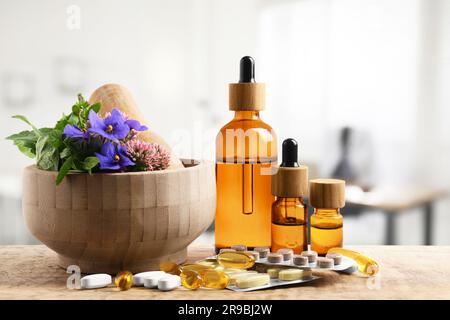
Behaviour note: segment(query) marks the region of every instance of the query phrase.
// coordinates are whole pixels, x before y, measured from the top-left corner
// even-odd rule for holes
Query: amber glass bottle
[[[272,239],[272,251],[276,251],[281,248],[289,248],[293,249],[295,253],[300,253],[307,249],[307,208],[304,202],[304,196],[306,196],[308,191],[308,168],[298,164],[297,156],[298,152],[298,143],[293,139],[287,139],[283,142],[282,149],[282,162],[276,173],[272,179],[272,194],[277,197],[272,206],[272,223],[271,227]]]
[[[231,110],[235,111],[234,118],[221,129],[216,138],[216,168],[217,202],[215,229],[215,238],[216,250],[238,244],[242,244],[249,247],[264,246],[271,246],[271,206],[273,199],[271,192],[271,165],[277,161],[276,137],[271,127],[260,119],[259,111],[264,109],[265,95],[263,83],[256,83],[254,79],[254,60],[250,57],[243,57],[240,63],[240,79],[239,83],[230,84],[229,105]]]
[[[339,210],[345,206],[345,181],[334,179],[316,179],[310,181],[310,203],[315,208],[314,213],[311,217],[311,249],[315,251],[320,255],[325,255],[329,249],[337,247],[342,247],[343,243],[343,218]]]

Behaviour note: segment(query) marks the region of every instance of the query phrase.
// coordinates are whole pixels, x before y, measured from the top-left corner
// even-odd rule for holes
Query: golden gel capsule
[[[373,276],[379,272],[379,266],[377,262],[371,258],[364,255],[355,251],[350,250],[342,248],[332,248],[326,253],[329,254],[334,253],[338,253],[353,260],[357,263],[358,267],[358,271],[367,275]]]
[[[203,270],[201,271],[200,272],[200,276],[202,280],[202,286],[207,287],[205,288],[219,289],[223,289],[227,287],[230,281],[230,277],[225,273],[223,271],[209,270]]]
[[[116,287],[123,291],[126,290],[130,289],[133,284],[133,275],[131,272],[127,271],[122,271],[117,274],[114,280],[114,283]]]
[[[248,254],[244,252],[222,252],[217,256],[217,260],[219,264],[226,268],[248,269],[252,267],[255,263],[255,257],[252,255]]]
[[[194,264],[199,264],[207,266],[213,269],[221,266],[219,264],[217,261],[217,259],[206,259],[204,260],[198,261]]]
[[[200,276],[197,271],[191,270],[186,270],[184,268],[180,275],[182,285],[186,288],[188,289],[195,290],[202,286],[202,280]]]
[[[193,271],[198,272],[202,270],[214,269],[212,268],[214,267],[207,265],[195,263],[191,264],[186,264],[181,266],[182,272],[187,271]]]
[[[181,267],[177,264],[173,262],[169,261],[165,261],[160,263],[160,270],[170,274],[176,275],[180,275],[181,271]]]

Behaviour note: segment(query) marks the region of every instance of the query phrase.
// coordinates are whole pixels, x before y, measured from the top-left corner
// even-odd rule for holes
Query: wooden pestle
[[[101,102],[101,108],[99,113],[103,115],[108,112],[110,113],[113,108],[117,108],[128,115],[132,119],[138,120],[142,124],[148,125],[149,129],[139,133],[139,139],[151,143],[156,143],[165,147],[171,153],[169,168],[167,169],[172,169],[183,168],[183,164],[174,154],[172,150],[165,140],[153,131],[151,129],[137,105],[128,89],[121,85],[117,84],[105,84],[94,91],[89,99],[89,103],[93,104],[97,102]]]

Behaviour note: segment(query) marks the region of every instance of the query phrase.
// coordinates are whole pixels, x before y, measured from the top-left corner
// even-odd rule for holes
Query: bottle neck
[[[259,111],[235,111],[234,120],[260,120]]]
[[[329,216],[340,215],[340,208],[315,208],[314,210],[314,214],[326,216]]]
[[[278,197],[277,195],[276,200],[281,202],[281,201],[287,204],[292,205],[304,204],[304,202],[303,197]]]

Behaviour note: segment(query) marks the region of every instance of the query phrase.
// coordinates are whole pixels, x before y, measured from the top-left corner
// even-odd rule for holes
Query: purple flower
[[[112,142],[106,142],[102,147],[100,153],[94,153],[99,160],[100,164],[100,169],[107,170],[117,170],[122,169],[127,166],[132,166],[136,164],[127,157],[127,148],[123,145],[119,145],[115,146]]]
[[[126,137],[130,131],[130,127],[125,123],[125,119],[121,112],[115,108],[111,111],[111,115],[108,116],[102,120],[92,109],[89,113],[90,128],[87,130],[92,133],[96,133],[106,138],[111,140],[122,139]]]
[[[148,127],[144,125],[141,125],[139,121],[131,119],[130,120],[126,120],[125,123],[131,128],[129,129],[133,129],[137,131],[144,131],[148,130]]]
[[[64,128],[64,135],[68,137],[75,138],[82,138],[86,139],[89,137],[89,133],[80,129],[80,128],[75,125],[73,125],[67,124]]]

